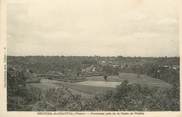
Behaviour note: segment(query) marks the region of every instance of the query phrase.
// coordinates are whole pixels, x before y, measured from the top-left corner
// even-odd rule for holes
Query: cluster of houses
[[[168,66],[170,65],[165,65],[163,66],[159,66],[159,68],[164,69],[175,70],[179,70],[179,65],[174,65]]]
[[[97,76],[102,75],[102,67],[98,65],[91,65],[88,67],[84,68],[81,70],[81,74],[79,75],[84,76],[88,76],[86,77],[91,76]]]
[[[98,76],[104,76],[103,67],[105,66],[109,66],[114,69],[115,68],[119,68],[121,71],[126,69],[126,71],[131,68],[140,69],[142,70],[142,66],[141,64],[135,63],[129,63],[114,61],[113,61],[102,60],[97,63],[99,64],[94,64],[83,66],[81,69],[81,71],[75,73],[74,75],[75,79],[77,77],[81,77]],[[62,80],[68,77],[66,74],[58,71],[50,71],[44,74],[36,74],[27,69],[24,73],[25,76],[31,78],[28,82],[34,81],[37,77],[39,79],[44,78],[51,79]],[[159,74],[163,71],[168,70],[179,71],[179,65],[158,65],[157,69],[157,74]],[[70,73],[66,73],[69,74],[73,74],[73,72],[71,70]],[[141,71],[136,71],[137,73],[140,72],[141,74]],[[141,67],[139,67],[140,65]]]

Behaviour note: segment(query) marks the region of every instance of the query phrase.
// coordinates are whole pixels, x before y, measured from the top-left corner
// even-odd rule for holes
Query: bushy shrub
[[[104,109],[107,110],[111,110],[130,111],[170,111],[179,110],[179,95],[173,94],[178,90],[174,88],[169,90],[167,89],[163,89],[143,87],[138,84],[129,84],[128,81],[124,81],[121,85],[119,85],[115,91],[111,93],[108,93],[103,96],[97,97],[96,101],[97,100],[101,100],[102,101],[97,101],[97,105],[102,104],[102,105],[99,110],[103,110],[104,108],[101,107],[109,107]],[[108,97],[110,98],[105,98]]]

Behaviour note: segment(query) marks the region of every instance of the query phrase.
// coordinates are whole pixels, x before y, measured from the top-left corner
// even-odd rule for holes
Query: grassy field
[[[41,83],[34,83],[30,84],[31,86],[39,88],[43,90],[45,90],[51,88],[56,88],[65,87],[69,89],[71,91],[76,94],[82,95],[84,97],[92,97],[93,95],[97,95],[97,94],[102,93],[116,89],[112,87],[96,86],[82,85],[78,83],[75,83],[65,82],[54,80],[43,79],[42,78]],[[96,81],[101,82],[99,81],[110,82],[122,82],[126,80],[131,84],[140,84],[141,86],[156,87],[164,89],[162,88],[169,88],[173,87],[169,84],[161,80],[152,78],[148,76],[144,75],[140,75],[140,77],[137,77],[137,74],[129,73],[120,73],[119,76],[109,76],[107,81],[104,80],[103,76],[99,76],[87,77],[87,81]]]
[[[120,73],[119,76],[109,76],[107,80],[107,82],[123,82],[124,80],[128,80],[130,84],[135,84],[133,83],[139,84],[143,86],[155,87],[164,88],[170,88],[173,86],[171,85],[170,84],[163,81],[159,79],[153,78],[146,75],[140,75],[140,77],[137,77],[137,74],[131,73]],[[96,81],[104,81],[104,80],[103,76],[94,76],[92,77],[87,77],[87,80]]]

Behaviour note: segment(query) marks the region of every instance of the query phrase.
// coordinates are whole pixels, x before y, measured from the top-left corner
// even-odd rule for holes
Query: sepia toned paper
[[[88,87],[94,87],[96,92],[107,87],[108,89],[117,87],[114,83],[118,82],[118,78],[122,78],[129,81],[129,84],[136,84],[144,82],[145,85],[150,86],[156,85],[161,88],[167,89],[174,86],[170,77],[167,81],[160,78],[165,76],[169,78],[168,74],[172,69],[176,73],[180,73],[181,62],[180,55],[181,57],[180,9],[181,2],[177,0],[91,0],[0,0],[0,62],[1,78],[0,82],[1,90],[0,116],[4,117],[15,116],[104,116],[157,116],[172,116],[176,117],[181,116],[181,90],[177,93],[180,95],[179,100],[174,104],[179,103],[179,107],[170,108],[164,105],[155,110],[151,106],[144,109],[144,107],[140,110],[137,108],[129,110],[128,108],[112,110],[112,108],[107,108],[108,105],[101,103],[105,106],[91,107],[91,110],[82,108],[82,112],[77,110],[77,106],[73,109],[75,103],[79,105],[74,97],[67,102],[72,101],[73,105],[69,107],[65,106],[59,110],[57,106],[53,105],[54,110],[50,110],[43,107],[36,106],[32,101],[33,108],[27,110],[28,106],[24,103],[24,108],[18,107],[11,108],[7,103],[11,103],[8,97],[8,85],[12,87],[8,81],[8,71],[11,77],[10,69],[18,72],[22,70],[25,74],[32,73],[31,78],[41,76],[40,84],[29,84],[32,86],[41,87],[45,86],[49,89],[54,89],[56,93],[61,92],[60,87],[54,87],[56,82],[61,84],[66,90],[79,92],[85,88],[79,89],[73,87],[80,85],[85,87],[84,83],[91,82]],[[145,64],[157,66],[155,76],[150,76],[151,73],[146,73]],[[59,81],[52,78],[55,74],[65,78],[69,76],[71,80],[66,79]],[[73,61],[83,62],[79,67],[74,67]],[[163,97],[166,104],[166,98],[171,104],[176,98],[167,98]],[[63,60],[66,62],[62,65],[68,69],[61,70],[62,63],[57,62]],[[87,107],[83,104],[92,99],[90,98],[84,102],[80,101],[81,105]],[[107,71],[110,65],[112,69],[110,75]],[[179,75],[179,89],[181,89],[181,80]],[[120,68],[118,74],[115,74],[116,68]],[[12,100],[21,103],[16,99],[12,95]],[[49,101],[45,100],[47,105],[52,106]],[[89,63],[88,61],[94,59],[95,63]],[[27,82],[35,82],[29,78]],[[89,81],[90,74],[93,79]],[[95,73],[100,74],[95,78]],[[46,104],[40,99],[40,103]],[[149,62],[152,57],[153,63]],[[46,65],[50,67],[40,67]],[[72,91],[70,95],[75,95]],[[98,111],[93,109],[98,107]],[[95,96],[101,96],[96,93]],[[170,70],[167,72],[163,69]],[[40,97],[42,98],[47,99],[47,97]],[[86,61],[81,61],[82,58]],[[165,61],[170,61],[169,64]],[[69,62],[72,65],[68,66]],[[171,78],[175,77],[173,74]],[[79,95],[83,96],[81,92]],[[131,60],[133,62],[127,62]],[[30,85],[27,83],[26,86]]]

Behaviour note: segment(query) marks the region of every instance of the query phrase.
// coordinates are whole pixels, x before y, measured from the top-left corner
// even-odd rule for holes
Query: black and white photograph
[[[62,112],[68,111],[85,112],[89,111],[96,112],[114,111],[119,112],[131,111],[144,112],[164,112],[169,111],[176,112],[180,112],[180,61],[179,28],[179,15],[178,0],[7,0],[7,37],[6,76],[7,87],[6,88],[7,94],[6,111],[11,112],[30,111],[28,112],[57,111]]]

